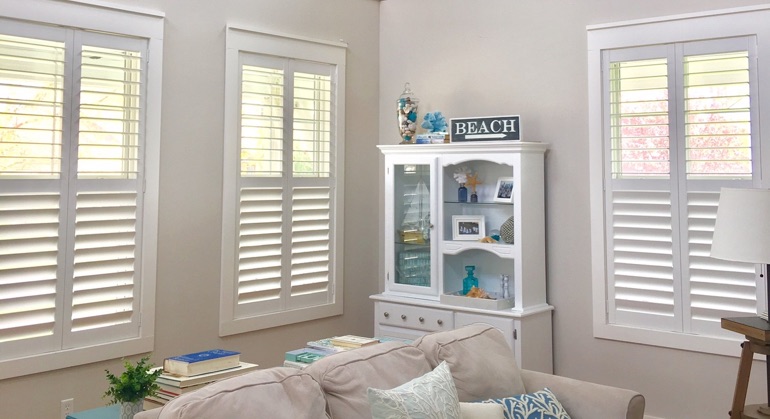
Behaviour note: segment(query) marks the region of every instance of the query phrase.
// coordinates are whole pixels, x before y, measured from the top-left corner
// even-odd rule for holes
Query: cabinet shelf
[[[504,207],[508,206],[509,208],[513,204],[509,202],[471,202],[449,201],[444,201],[444,204],[454,205],[471,206],[495,206]]]
[[[475,249],[486,251],[494,254],[502,258],[511,259],[515,257],[515,244],[493,243],[486,243],[466,241],[444,241],[442,244],[442,253],[449,255],[456,255],[468,250]]]

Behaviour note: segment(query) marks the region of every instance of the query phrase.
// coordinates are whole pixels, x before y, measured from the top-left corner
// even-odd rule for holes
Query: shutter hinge
[[[390,280],[389,272],[386,272],[386,281],[389,282]]]
[[[513,339],[516,340],[518,339],[517,333],[517,329],[514,329],[513,332]]]
[[[608,316],[609,314],[609,300],[605,300],[605,312]]]

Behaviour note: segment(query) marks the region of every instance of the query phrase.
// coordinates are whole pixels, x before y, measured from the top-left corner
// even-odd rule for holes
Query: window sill
[[[152,352],[154,345],[154,336],[144,337],[74,349],[64,350],[26,357],[0,361],[0,380],[45,372],[107,360],[143,353]]]

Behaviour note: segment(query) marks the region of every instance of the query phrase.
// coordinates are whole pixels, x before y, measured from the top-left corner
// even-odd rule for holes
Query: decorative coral
[[[447,124],[445,118],[440,111],[429,113],[424,114],[424,120],[421,125],[421,127],[426,129],[430,132],[446,132],[447,128]]]

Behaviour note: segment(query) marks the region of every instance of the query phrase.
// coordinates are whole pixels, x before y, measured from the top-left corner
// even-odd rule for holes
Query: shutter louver
[[[611,236],[613,253],[611,257],[614,295],[615,315],[618,323],[636,325],[652,325],[663,330],[671,330],[674,319],[674,307],[675,303],[672,226],[672,212],[669,192],[651,191],[613,191],[612,206],[612,227]]]
[[[99,328],[130,322],[134,311],[135,287],[136,213],[136,192],[113,192],[111,193],[78,193],[77,198],[72,309],[72,332]]]
[[[59,226],[59,194],[52,193],[35,195],[0,195],[0,342],[26,339],[53,334],[57,285],[58,240]]]
[[[45,178],[58,177],[61,170],[62,117],[63,113],[64,43],[0,35],[0,176],[6,178]]]
[[[689,257],[687,265],[689,270],[690,285],[690,304],[691,332],[714,336],[727,336],[731,332],[721,329],[721,317],[750,316],[756,314],[756,278],[755,265],[710,258],[710,251],[719,198],[719,192],[705,193],[688,193],[688,227]]]
[[[138,172],[141,69],[141,56],[139,52],[126,51],[84,46],[81,55],[81,80],[78,149],[78,178],[111,178],[136,179]]]
[[[316,300],[320,303],[326,303],[330,278],[330,187],[306,187],[293,189],[292,212],[291,257],[291,298],[301,296],[305,300],[311,299]]]
[[[240,207],[238,261],[238,297],[237,301],[239,305],[280,299],[281,295],[282,263],[282,231],[283,219],[282,202],[283,196],[281,188],[244,188],[241,190]]]

